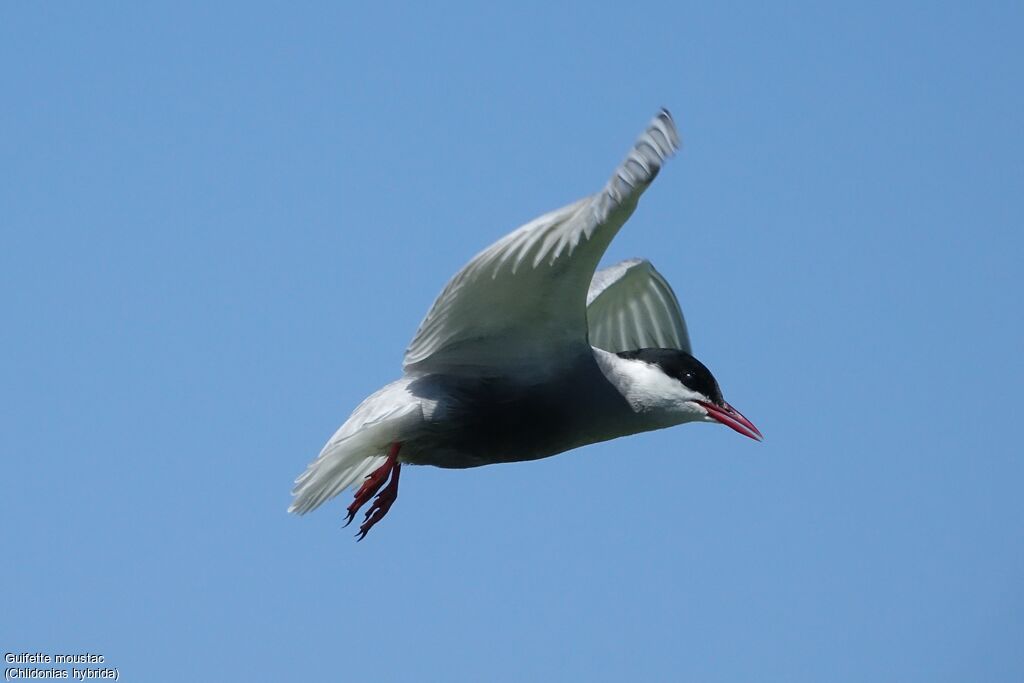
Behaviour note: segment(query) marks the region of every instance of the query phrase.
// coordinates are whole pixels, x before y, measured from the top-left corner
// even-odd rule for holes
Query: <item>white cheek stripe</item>
[[[708,400],[705,396],[688,388],[676,379],[665,374],[659,367],[642,361],[622,358],[614,354],[595,349],[595,357],[604,374],[616,387],[637,413],[662,413],[674,415],[685,420],[701,420],[707,417],[706,410],[694,402],[698,400]]]

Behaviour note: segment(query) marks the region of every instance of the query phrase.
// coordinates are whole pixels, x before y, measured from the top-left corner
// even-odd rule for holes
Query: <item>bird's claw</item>
[[[375,498],[370,508],[366,511],[364,520],[359,529],[356,539],[361,541],[374,525],[384,518],[397,498],[398,492],[398,482],[401,464],[396,462],[392,470],[392,477],[388,484]]]
[[[347,516],[344,527],[347,527],[354,519],[359,509],[369,501],[380,489],[386,481],[391,470],[391,462],[389,461],[365,477],[364,482],[355,495],[353,502],[347,508]]]
[[[366,511],[364,519],[356,536],[357,540],[362,540],[373,526],[385,516],[397,498],[401,464],[396,458],[401,444],[395,443],[391,447],[386,461],[369,475],[357,492],[353,501],[347,509],[348,515],[344,526],[348,526],[353,520],[360,508],[376,495],[370,508]],[[388,485],[383,486],[386,480]]]

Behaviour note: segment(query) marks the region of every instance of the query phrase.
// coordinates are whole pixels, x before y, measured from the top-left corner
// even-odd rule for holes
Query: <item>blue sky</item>
[[[360,4],[13,4],[0,8],[0,158],[0,278],[5,322],[0,344],[3,551],[0,645],[5,651],[102,652],[126,680],[378,680],[1021,681],[1024,677],[1024,464],[1019,443],[1022,373],[1022,9],[1018,3],[858,3],[854,6],[643,3],[491,6]],[[340,527],[347,496],[302,519],[285,514],[291,482],[361,398],[398,375],[403,349],[443,282],[475,252],[533,216],[597,190],[660,105],[672,109],[685,143],[609,251],[608,260],[647,255],[673,284],[687,314],[696,354],[715,372],[727,397],[766,433],[761,445],[720,427],[694,425],[614,441],[538,462],[458,471],[407,469],[399,502],[362,544]]]

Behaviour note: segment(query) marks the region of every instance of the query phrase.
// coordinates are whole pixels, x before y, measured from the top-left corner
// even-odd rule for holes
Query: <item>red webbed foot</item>
[[[377,496],[370,508],[366,511],[364,521],[361,525],[356,540],[362,540],[373,526],[385,516],[397,498],[401,464],[397,458],[401,443],[393,443],[389,451],[386,461],[369,475],[357,492],[353,501],[347,509],[348,513],[345,526],[351,523],[359,509],[369,501],[376,493]]]
[[[370,508],[366,511],[364,521],[361,525],[356,540],[362,540],[373,526],[381,520],[388,512],[398,496],[398,488],[401,466],[397,459],[391,469],[391,478],[389,482],[377,496]]]

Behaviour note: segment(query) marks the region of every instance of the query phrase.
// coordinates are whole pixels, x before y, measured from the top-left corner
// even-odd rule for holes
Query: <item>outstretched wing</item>
[[[443,373],[500,376],[514,372],[543,374],[573,355],[587,352],[587,292],[596,266],[612,238],[633,212],[639,198],[658,173],[664,160],[679,147],[678,135],[669,112],[662,110],[653,120],[602,191],[533,220],[481,252],[451,279],[427,314],[405,354],[404,369],[408,374]]]
[[[648,260],[631,258],[599,271],[593,277],[587,299],[587,313],[590,345],[612,353],[647,348],[665,348],[676,349],[691,353],[691,347],[685,320],[677,299],[670,285]]]

